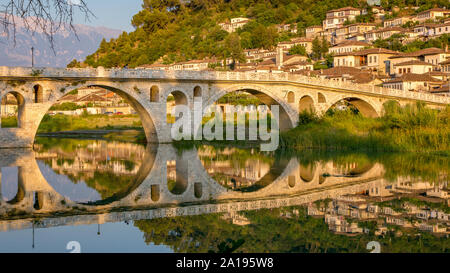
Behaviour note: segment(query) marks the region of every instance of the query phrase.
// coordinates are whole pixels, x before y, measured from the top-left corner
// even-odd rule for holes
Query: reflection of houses
[[[421,223],[418,228],[421,230],[434,233],[447,233],[447,228],[438,224],[431,224]]]
[[[225,213],[222,217],[222,219],[229,221],[233,224],[236,225],[243,226],[251,224],[251,221],[247,218],[239,213],[237,212],[227,212],[229,213]]]
[[[142,163],[143,158],[145,154],[145,148],[142,146],[128,143],[112,142],[98,142],[85,147],[79,147],[74,151],[69,153],[58,149],[51,149],[47,151],[41,151],[42,147],[36,146],[37,150],[36,157],[39,160],[44,160],[50,164],[53,169],[59,173],[70,174],[77,178],[81,174],[86,178],[92,178],[95,172],[109,172],[120,175],[136,175]]]
[[[211,151],[206,149],[204,150],[199,150],[199,156],[202,163],[208,173],[219,183],[225,186],[233,188],[247,187],[252,185],[266,175],[270,170],[270,165],[257,158],[249,158],[241,163],[238,163],[232,160],[233,156],[237,151],[234,149],[226,149],[222,151]]]
[[[353,222],[349,223],[343,216],[339,216],[327,214],[325,216],[325,221],[329,226],[330,231],[337,232],[335,233],[354,234],[363,233],[363,229],[359,227],[357,223]]]

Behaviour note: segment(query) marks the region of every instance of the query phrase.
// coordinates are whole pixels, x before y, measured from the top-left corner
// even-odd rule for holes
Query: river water
[[[299,153],[275,152],[260,152],[257,146],[222,146],[218,144],[178,145],[143,145],[113,141],[52,138],[38,138],[33,150],[0,150],[1,183],[0,200],[0,252],[70,252],[74,241],[81,252],[283,252],[368,252],[368,242],[375,242],[382,252],[450,252],[450,188],[448,183],[449,159],[444,157],[414,154],[385,154],[311,151]]]

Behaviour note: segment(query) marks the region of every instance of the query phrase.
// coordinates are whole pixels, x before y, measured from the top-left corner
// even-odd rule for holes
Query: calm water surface
[[[380,243],[382,252],[450,252],[450,222],[448,174],[450,165],[447,157],[407,154],[331,153],[312,152],[289,154],[281,151],[265,153],[251,147],[204,145],[177,147],[170,145],[149,146],[113,141],[48,138],[38,138],[33,150],[0,150],[1,183],[0,198],[0,252],[71,252],[65,248],[68,242],[75,241],[80,243],[82,252],[325,252],[369,252],[366,245],[373,240]]]

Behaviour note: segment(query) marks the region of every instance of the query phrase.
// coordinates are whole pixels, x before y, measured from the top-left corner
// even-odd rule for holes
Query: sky
[[[86,2],[91,11],[95,14],[96,18],[91,18],[90,22],[86,22],[84,17],[79,11],[75,19],[75,23],[88,25],[95,26],[102,26],[115,29],[123,30],[129,32],[135,29],[132,27],[131,22],[132,17],[142,9],[143,0],[86,0]],[[71,0],[76,1],[78,0]]]

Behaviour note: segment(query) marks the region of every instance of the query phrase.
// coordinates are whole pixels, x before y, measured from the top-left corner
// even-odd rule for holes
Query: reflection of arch
[[[335,107],[339,102],[344,101],[348,102],[349,103],[355,107],[364,117],[369,117],[374,118],[379,117],[379,115],[373,106],[368,102],[362,99],[354,97],[347,97],[349,98],[344,98],[336,102],[332,107]]]
[[[203,191],[202,184],[203,183],[195,183],[194,186],[194,196],[197,198],[201,198],[202,196],[202,192],[203,194],[202,189]]]
[[[371,169],[373,168],[374,164],[369,162],[364,163],[366,164],[362,164],[356,163],[356,166],[348,171],[348,174],[354,176],[359,176],[367,172]]]
[[[150,92],[150,101],[153,102],[159,102],[159,90],[158,86],[152,86]]]
[[[289,176],[288,179],[288,184],[290,188],[294,188],[296,183],[295,180],[295,176]]]
[[[288,99],[288,103],[294,103],[295,101],[295,95],[291,90],[289,93],[288,91],[288,97],[287,95]]]
[[[196,86],[194,89],[194,97],[202,97],[202,90],[200,86]]]
[[[175,195],[181,195],[187,190],[188,186],[188,163],[184,158],[184,160],[180,158],[175,161],[175,169],[170,171],[168,167],[173,167],[173,161],[168,161],[166,165],[167,165],[167,181],[169,192]]]
[[[131,186],[119,192],[117,192],[113,195],[103,200],[98,201],[94,202],[82,203],[80,204],[94,206],[102,205],[106,205],[122,199],[126,197],[131,193],[137,189],[145,180],[148,176],[153,167],[156,156],[156,152],[155,147],[151,147],[149,144],[146,149],[144,159],[142,160],[142,164]],[[159,185],[158,187],[158,200],[159,198]],[[153,199],[153,191],[152,192],[152,201]],[[156,190],[155,193],[156,195]],[[153,186],[152,189],[153,190]]]
[[[284,171],[287,167],[291,159],[287,159],[282,157],[280,158],[275,158],[274,163],[270,168],[269,172],[257,182],[250,186],[245,188],[241,188],[237,191],[244,192],[254,192],[262,189],[271,184],[278,178],[282,175]]]
[[[151,185],[151,197],[152,201],[156,202],[159,201],[160,197],[160,186],[158,185]]]
[[[25,196],[25,192],[24,179],[23,174],[22,167],[17,167],[17,181],[18,185],[17,192],[14,198],[9,201],[7,201],[7,203],[12,205],[16,205],[22,202]]]
[[[328,178],[323,175],[325,174],[323,174],[319,176],[319,185],[320,185],[326,182],[326,178]]]
[[[44,194],[41,192],[36,192],[34,198],[34,204],[33,206],[35,210],[41,210],[43,208],[44,204]]]
[[[297,114],[291,118],[288,111],[292,109],[287,103],[285,99],[279,99],[275,96],[268,90],[255,86],[240,86],[218,92],[212,97],[210,101],[203,106],[204,110],[209,109],[209,107],[215,103],[221,98],[226,95],[230,93],[237,92],[245,92],[250,94],[254,96],[262,103],[268,106],[275,105],[279,105],[279,118],[280,120],[279,125],[279,129],[283,132],[293,128],[295,120],[298,116]]]
[[[314,107],[314,103],[313,99],[309,96],[303,96],[299,101],[299,112],[301,113],[305,111],[308,112],[312,113],[315,111]]]
[[[43,90],[42,86],[38,85],[35,85],[33,88],[34,102],[36,103],[40,103],[44,102],[43,91]]]
[[[318,95],[318,103],[326,103],[326,99],[324,95],[323,94],[319,92]]]
[[[15,116],[17,120],[17,126],[9,126],[12,127],[21,128],[24,123],[24,122],[25,100],[23,96],[20,93],[12,91],[13,92],[9,92],[2,97],[0,101],[0,118],[4,115],[5,115],[7,110],[6,108],[8,104],[8,94],[10,99],[11,99],[11,94],[15,100],[15,102],[17,106],[17,112]],[[2,128],[1,123],[0,121],[0,128]]]
[[[312,181],[314,178],[314,174],[315,176],[316,169],[314,164],[309,164],[306,166],[300,164],[299,170],[300,174],[300,178],[305,182],[307,183]]]

